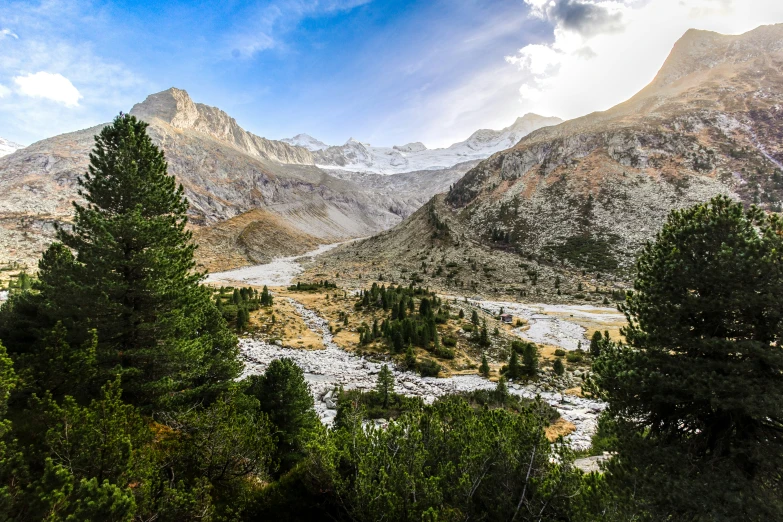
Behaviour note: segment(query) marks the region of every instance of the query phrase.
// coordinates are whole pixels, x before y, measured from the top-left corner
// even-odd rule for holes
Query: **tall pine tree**
[[[210,292],[199,284],[204,274],[195,271],[194,245],[186,228],[188,204],[183,189],[168,172],[164,155],[152,142],[146,131],[147,124],[129,115],[120,115],[97,135],[88,171],[79,181],[79,194],[87,204],[74,203],[75,214],[72,228],[58,230],[59,244],[52,245],[39,264],[38,295],[19,302],[19,310],[40,323],[27,329],[29,339],[42,338],[42,333],[35,330],[49,331],[56,320],[71,330],[72,341],[82,344],[90,329],[96,328],[98,341],[96,352],[102,381],[121,374],[126,400],[141,406],[156,404],[162,399],[186,398],[190,394],[199,395],[234,378],[240,369],[235,336],[229,331],[210,297]],[[6,316],[0,333],[14,331]]]
[[[600,355],[593,365],[593,390],[610,404],[607,411],[618,433],[617,457],[609,465],[609,478],[618,491],[625,490],[658,520],[783,520],[782,482],[780,471],[783,461],[783,223],[778,216],[766,216],[756,208],[745,212],[741,204],[720,196],[705,204],[672,213],[656,240],[645,247],[637,263],[637,277],[623,309],[630,325],[623,331],[628,346],[603,341]]]

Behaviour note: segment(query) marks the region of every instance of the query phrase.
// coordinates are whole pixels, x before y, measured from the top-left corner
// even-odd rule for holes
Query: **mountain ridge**
[[[601,301],[630,282],[638,249],[657,232],[670,211],[700,203],[720,194],[779,213],[783,206],[783,24],[761,27],[742,35],[725,36],[689,30],[675,45],[656,79],[630,99],[609,109],[531,132],[512,147],[483,160],[456,182],[446,195],[432,197],[425,207],[393,228],[360,243],[345,246],[326,254],[314,269],[339,271],[347,275],[364,273],[369,280],[381,272],[386,280],[407,283],[412,276],[422,284],[447,291],[456,289],[517,298],[535,295],[537,299]],[[679,76],[684,63],[692,72]],[[703,50],[708,47],[717,39],[712,53]],[[436,266],[453,268],[437,272]],[[693,64],[694,56],[705,64]]]

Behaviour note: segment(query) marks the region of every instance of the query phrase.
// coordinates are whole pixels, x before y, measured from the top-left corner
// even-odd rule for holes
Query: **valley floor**
[[[324,245],[304,256],[275,259],[272,263],[209,275],[207,282],[212,285],[269,286],[275,297],[274,307],[254,314],[247,332],[240,338],[240,346],[245,365],[245,375],[261,373],[273,359],[289,356],[303,369],[316,402],[316,408],[324,423],[331,423],[336,413],[335,388],[368,390],[373,388],[386,355],[370,347],[360,345],[356,326],[373,322],[373,316],[364,317],[353,306],[357,289],[336,289],[314,292],[298,292],[287,289],[303,271],[300,261],[330,250],[338,245]],[[555,377],[551,369],[555,350],[587,349],[593,331],[608,331],[616,339],[625,320],[615,309],[588,305],[555,305],[483,300],[443,294],[440,298],[455,310],[462,309],[468,316],[476,309],[491,329],[497,328],[492,346],[506,346],[511,339],[520,338],[537,343],[541,351],[541,377],[535,381],[510,383],[510,392],[526,398],[540,397],[559,411],[561,419],[553,429],[553,433],[566,436],[574,449],[587,450],[604,403],[581,396],[581,385],[588,369],[579,363],[569,364],[564,377]],[[394,370],[396,392],[420,397],[428,402],[448,393],[494,388],[502,363],[502,350],[487,349],[492,370],[489,380],[476,372],[482,351],[471,350],[458,320],[454,325],[443,325],[459,339],[458,347],[465,347],[453,361],[442,361],[444,369],[439,377],[422,377],[413,372]],[[496,320],[501,310],[514,316],[511,325]],[[346,325],[339,317],[350,317]]]

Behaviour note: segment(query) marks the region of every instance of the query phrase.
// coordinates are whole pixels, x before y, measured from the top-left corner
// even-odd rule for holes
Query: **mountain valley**
[[[721,194],[779,213],[783,199],[783,125],[783,25],[765,26],[737,37],[702,31],[690,30],[676,44],[654,81],[631,99],[607,111],[592,114],[532,132],[513,147],[484,160],[462,177],[447,193],[433,197],[423,208],[389,231],[331,252],[310,267],[310,274],[341,272],[347,284],[361,285],[378,278],[407,284],[412,281],[442,290],[521,298],[609,301],[620,296],[633,275],[633,262],[642,245],[655,235],[671,210],[684,208]]]

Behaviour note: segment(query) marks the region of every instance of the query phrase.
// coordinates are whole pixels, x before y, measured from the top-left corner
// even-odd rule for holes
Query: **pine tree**
[[[557,376],[560,376],[564,374],[565,369],[562,361],[560,358],[556,358],[553,364],[553,368],[554,372]]]
[[[60,229],[56,235],[61,243],[52,245],[39,263],[40,292],[34,299],[35,320],[44,324],[28,326],[10,317],[9,329],[20,328],[39,340],[60,320],[70,332],[71,345],[80,345],[88,339],[90,327],[97,330],[97,357],[104,379],[121,374],[126,399],[137,405],[151,405],[163,398],[185,399],[215,386],[224,386],[239,373],[236,337],[230,332],[211,298],[211,291],[198,283],[204,275],[196,272],[190,231],[186,231],[188,203],[182,187],[169,175],[163,154],[146,133],[147,124],[130,115],[120,115],[97,136],[88,171],[79,181],[79,193],[87,204],[74,204],[75,215],[72,230]]]
[[[618,458],[610,466],[609,478],[618,491],[627,488],[655,520],[783,520],[780,474],[783,463],[783,378],[783,221],[777,216],[766,217],[757,208],[745,212],[742,205],[720,196],[705,204],[672,213],[653,243],[647,244],[637,262],[634,286],[622,308],[630,324],[623,332],[629,346],[613,343],[602,347],[602,354],[593,364],[593,391],[609,403],[607,413],[616,427]]]
[[[490,368],[487,361],[486,354],[482,354],[482,358],[481,363],[479,370],[480,374],[485,377],[489,377],[490,372]]]
[[[510,379],[517,379],[521,377],[523,373],[519,361],[518,356],[516,351],[512,351],[511,354],[508,366],[506,370],[506,376]]]
[[[592,357],[598,357],[600,354],[603,341],[602,335],[600,331],[596,331],[591,338],[589,351]]]
[[[535,344],[531,342],[524,344],[522,356],[522,373],[529,377],[535,377],[538,372],[538,359],[539,357],[537,348]]]
[[[408,370],[415,370],[417,363],[417,359],[413,347],[410,343],[406,349],[405,358],[405,365]]]
[[[387,408],[391,397],[394,393],[394,377],[391,371],[389,370],[388,365],[384,364],[381,368],[379,373],[376,385],[376,390],[380,395],[384,408]]]
[[[288,471],[304,454],[305,444],[310,432],[318,425],[319,421],[314,409],[314,402],[302,370],[291,358],[280,358],[271,362],[263,375],[248,378],[247,393],[259,400],[262,411],[268,415],[269,419],[276,429],[278,441],[276,457],[280,462],[281,472]]]

